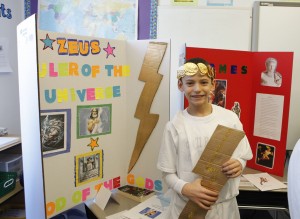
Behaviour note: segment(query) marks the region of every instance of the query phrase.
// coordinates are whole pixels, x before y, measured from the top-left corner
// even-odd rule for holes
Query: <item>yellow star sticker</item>
[[[99,147],[98,142],[98,138],[99,140],[98,136],[96,139],[90,138],[91,141],[87,146],[91,147],[92,152],[93,151],[95,147]]]

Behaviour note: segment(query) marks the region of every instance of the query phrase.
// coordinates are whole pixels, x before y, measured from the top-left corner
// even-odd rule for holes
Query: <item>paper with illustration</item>
[[[278,180],[267,173],[259,173],[255,174],[244,174],[243,176],[255,186],[262,191],[274,190],[278,189],[282,189],[287,188],[287,185]]]

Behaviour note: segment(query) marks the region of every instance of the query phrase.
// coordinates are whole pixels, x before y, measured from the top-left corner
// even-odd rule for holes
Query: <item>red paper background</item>
[[[205,59],[215,67],[216,71],[216,79],[227,79],[226,108],[231,110],[232,107],[235,101],[239,102],[241,110],[240,119],[243,124],[245,132],[249,140],[253,153],[253,159],[247,162],[247,166],[258,170],[281,176],[283,176],[286,151],[286,147],[289,112],[292,72],[293,52],[255,52],[245,51],[225,50],[201,48],[187,47],[186,50],[186,60],[196,57],[200,57]],[[259,137],[253,135],[255,110],[256,93],[270,94],[275,95],[284,95],[284,104],[281,136],[280,141]],[[277,71],[281,73],[283,77],[282,87],[276,87],[260,86],[261,72],[265,70],[265,60],[269,57],[274,57],[278,62]],[[274,146],[275,150],[274,162],[272,168],[260,165],[256,161],[256,152],[258,143],[262,143]],[[220,72],[220,65],[226,66],[226,72]],[[247,70],[246,73],[241,70],[246,66]],[[185,99],[185,108],[188,104]]]

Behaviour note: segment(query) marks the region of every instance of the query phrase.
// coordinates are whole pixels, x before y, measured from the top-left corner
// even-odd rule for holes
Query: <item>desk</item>
[[[263,192],[253,186],[239,186],[240,193],[237,197],[238,204],[240,209],[263,210],[280,210],[285,212],[289,215],[288,206],[287,193],[287,189],[281,189],[270,191],[265,191]],[[99,208],[91,199],[85,203],[97,218],[104,218],[115,213],[130,209],[134,207],[139,203],[125,197],[115,194],[114,193],[114,197],[119,203],[119,204],[113,200],[110,200],[107,204],[104,211]],[[260,171],[249,168],[246,167],[243,173],[246,174],[250,174],[261,173]],[[287,170],[285,170],[284,176],[280,177],[273,175],[272,176],[282,182],[287,182]]]
[[[97,218],[105,218],[110,215],[115,214],[122,211],[131,209],[131,208],[135,207],[139,203],[135,201],[117,194],[112,194],[113,198],[117,200],[117,202],[112,199],[110,199],[106,206],[104,210],[103,210],[94,203],[93,200],[89,200],[85,203],[95,216],[97,216]]]
[[[269,191],[265,191],[263,192],[253,186],[240,186],[239,190],[240,193],[237,197],[237,201],[240,209],[263,210],[269,210],[284,211],[289,216],[287,193],[287,189],[281,189]],[[273,177],[282,182],[287,183],[287,168],[285,168],[284,175],[283,177],[272,175]],[[260,171],[245,167],[243,174],[250,174],[261,173]],[[275,218],[276,218],[277,213],[276,211]]]

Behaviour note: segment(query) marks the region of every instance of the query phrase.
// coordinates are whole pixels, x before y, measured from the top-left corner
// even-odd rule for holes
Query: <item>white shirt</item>
[[[235,113],[231,111],[215,105],[213,105],[213,111],[210,115],[203,117],[195,117],[190,115],[185,111],[179,112],[166,126],[163,137],[157,165],[158,169],[166,173],[171,173],[172,175],[171,180],[165,182],[173,189],[173,197],[172,197],[169,210],[170,218],[178,218],[188,199],[181,194],[182,187],[188,182],[194,181],[198,176],[192,172],[193,169],[200,157],[207,143],[218,124],[232,128],[242,130],[242,125],[239,119]],[[207,214],[223,215],[219,218],[235,218],[230,216],[238,214],[237,209],[230,209],[218,206],[235,197],[239,192],[238,190],[240,177],[237,178],[229,179],[221,191],[215,207]],[[252,159],[252,152],[247,137],[244,137],[234,152],[232,157],[238,159],[244,168],[246,164],[246,160]],[[214,216],[209,218],[218,218]],[[234,198],[235,205],[236,207],[236,201]],[[231,206],[232,203],[227,204]]]
[[[300,157],[300,139],[299,139],[294,148],[290,158],[288,169],[288,196],[289,210],[291,218],[292,219],[299,219],[300,217],[300,161],[299,163]]]

